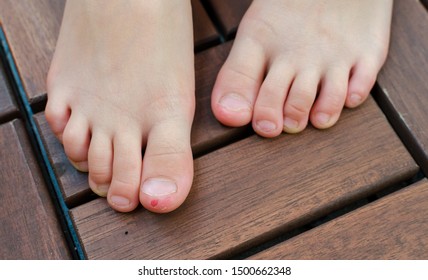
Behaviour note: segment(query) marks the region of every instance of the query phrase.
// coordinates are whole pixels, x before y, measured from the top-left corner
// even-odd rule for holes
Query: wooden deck
[[[197,109],[192,134],[195,170],[194,184],[188,199],[178,210],[166,215],[153,214],[140,207],[136,211],[126,214],[113,211],[103,198],[99,198],[90,191],[86,174],[76,171],[69,163],[62,148],[49,129],[43,112],[46,101],[45,79],[54,49],[64,6],[64,0],[0,0],[0,21],[3,32],[0,75],[0,259],[243,259],[428,259],[428,253],[428,87],[428,13],[424,5],[427,1],[395,1],[389,57],[367,102],[357,109],[345,110],[338,124],[330,129],[321,131],[310,127],[298,135],[285,134],[273,139],[264,139],[254,134],[250,128],[226,128],[216,121],[210,110],[210,96],[216,75],[229,51],[240,20],[251,0],[193,0]]]

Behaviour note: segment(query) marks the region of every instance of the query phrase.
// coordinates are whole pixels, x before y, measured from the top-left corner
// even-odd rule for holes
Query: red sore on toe
[[[158,202],[158,200],[157,199],[153,199],[151,202],[151,206],[153,207],[157,206]]]

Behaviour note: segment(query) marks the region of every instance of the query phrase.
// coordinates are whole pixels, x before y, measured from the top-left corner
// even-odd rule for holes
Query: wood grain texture
[[[229,39],[236,31],[241,20],[252,1],[253,0],[241,0],[237,1],[223,0],[206,0],[207,4],[210,6],[219,22],[223,33]]]
[[[394,9],[390,50],[388,59],[379,75],[378,82],[380,89],[378,93],[379,99],[389,117],[404,141],[408,144],[410,150],[426,174],[428,174],[428,72],[428,13],[419,1],[394,1]]]
[[[224,145],[241,136],[246,130],[246,128],[227,128],[223,126],[216,120],[211,111],[210,106],[210,98],[216,75],[225,59],[230,49],[231,44],[227,43],[197,54],[195,59],[196,79],[196,109],[195,118],[192,129],[191,143],[194,154],[200,154],[219,146]],[[35,119],[50,160],[66,201],[69,206],[77,204],[81,201],[86,199],[91,193],[87,180],[87,174],[76,171],[67,159],[62,146],[56,139],[49,127],[43,113],[35,114]]]
[[[23,83],[24,88],[31,104],[42,102],[46,100],[46,78],[47,74],[53,54],[61,23],[65,0],[39,0],[35,1],[25,0],[0,0],[0,20],[5,33]],[[206,46],[216,41],[219,37],[214,27],[205,11],[198,0],[192,0],[192,4],[194,15],[194,40],[196,48]]]
[[[11,87],[10,86],[5,73],[3,66],[3,63],[0,59],[0,123],[6,122],[6,121],[10,120],[15,117],[18,116],[18,109],[15,101],[12,97]]]
[[[251,257],[251,259],[424,259],[428,259],[428,180],[424,180],[357,210],[264,251]]]
[[[56,217],[55,211],[37,165],[26,137],[22,123],[18,121],[13,121],[0,126],[0,220],[0,259],[69,259],[70,255]]]
[[[369,195],[391,184],[413,175],[419,169],[405,149],[372,99],[364,105],[356,110],[346,110],[338,124],[330,130],[321,131],[309,128],[299,135],[282,135],[274,139],[263,139],[257,136],[250,137],[208,154],[195,160],[195,176],[194,185],[187,200],[178,210],[166,215],[153,214],[141,208],[129,214],[121,214],[110,209],[105,200],[101,198],[72,209],[71,214],[88,259],[190,259],[223,258],[314,220],[355,200]]]

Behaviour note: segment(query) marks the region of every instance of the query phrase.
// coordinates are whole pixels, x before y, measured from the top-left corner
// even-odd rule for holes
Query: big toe
[[[185,120],[175,120],[160,123],[153,127],[150,131],[143,162],[142,182],[140,194],[140,203],[147,209],[154,212],[163,213],[169,212],[174,210],[182,204],[188,195],[193,181],[193,160],[190,142],[190,126]]]

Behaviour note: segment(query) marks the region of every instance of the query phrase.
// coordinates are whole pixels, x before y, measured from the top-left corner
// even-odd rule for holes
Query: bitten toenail
[[[122,207],[126,207],[130,205],[130,200],[124,197],[120,196],[111,196],[110,199],[111,203],[117,206]]]
[[[251,109],[251,104],[244,97],[239,94],[234,93],[230,93],[225,95],[219,100],[219,104],[226,109],[230,111],[250,111]]]
[[[318,113],[316,116],[317,121],[321,124],[325,125],[329,123],[331,119],[331,116],[329,114],[323,113]]]
[[[155,179],[151,178],[153,179],[148,179],[144,182],[142,186],[141,191],[147,195],[154,197],[164,196],[177,192],[177,186],[174,182],[167,179]]]
[[[265,120],[261,120],[263,121],[258,121],[256,124],[259,129],[265,132],[270,132],[276,130],[277,126],[273,122]]]
[[[298,128],[300,123],[295,120],[287,117],[284,119],[284,127],[289,128],[287,129],[291,129],[293,130]]]
[[[358,94],[355,93],[351,94],[350,98],[350,102],[352,106],[355,106],[360,104],[362,100],[361,96]]]

